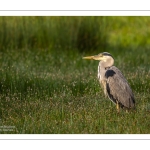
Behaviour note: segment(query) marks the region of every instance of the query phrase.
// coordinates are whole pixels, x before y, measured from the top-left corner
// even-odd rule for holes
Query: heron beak
[[[88,56],[86,57],[81,58],[83,59],[93,59],[95,57],[93,56]]]
[[[83,57],[83,59],[88,59],[99,60],[103,60],[103,57],[102,57],[98,55],[94,55],[96,56],[91,56]]]

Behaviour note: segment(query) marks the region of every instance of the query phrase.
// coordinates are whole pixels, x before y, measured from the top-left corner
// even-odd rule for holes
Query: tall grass
[[[106,44],[105,41],[105,37],[106,37],[103,31],[104,27],[105,27],[104,22],[104,18],[102,17],[0,17],[0,34],[2,35],[0,38],[0,48],[3,49],[9,48],[13,49],[28,48],[46,48],[50,47],[61,48],[65,49],[76,48],[80,50],[84,50],[86,49],[90,50],[94,48],[97,48]]]
[[[150,114],[150,107],[149,90],[150,84],[149,57],[150,49],[149,51],[148,34],[146,33],[149,29],[141,31],[142,34],[139,34],[141,28],[142,30],[150,17],[144,17],[140,20],[135,17],[64,17],[0,17],[0,23],[2,27],[0,30],[1,35],[0,40],[0,45],[1,49],[0,54],[0,133],[44,133],[49,133],[53,134],[58,133],[106,133],[113,134],[124,133],[128,134],[135,133],[150,133],[149,126]],[[136,99],[136,111],[127,113],[122,110],[119,115],[116,111],[115,105],[105,97],[97,79],[97,61],[90,61],[82,60],[82,56],[90,54],[96,54],[105,50],[109,52],[115,57],[115,64],[124,74],[132,88]],[[129,30],[131,22],[136,22],[132,33],[134,37],[138,33],[142,40],[142,35],[146,35],[145,39],[147,43],[137,42],[125,34],[123,30]],[[129,40],[128,44],[124,44],[124,39]],[[101,49],[101,40],[105,42],[102,45],[104,49]],[[97,29],[101,21],[103,26]],[[138,25],[144,22],[146,22],[142,27]],[[84,51],[85,48],[93,51]],[[98,34],[101,30],[101,35]],[[118,41],[118,35],[120,38]],[[99,42],[98,46],[96,42]]]

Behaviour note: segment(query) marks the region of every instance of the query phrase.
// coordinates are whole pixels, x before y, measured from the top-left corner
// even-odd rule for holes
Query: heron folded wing
[[[106,84],[106,88],[108,96],[112,101],[116,103],[118,101],[121,106],[124,107],[130,108],[134,107],[135,102],[134,97],[134,96],[130,87],[127,81],[118,68],[114,66],[113,66],[108,69],[107,70],[105,74],[105,76],[107,80]]]

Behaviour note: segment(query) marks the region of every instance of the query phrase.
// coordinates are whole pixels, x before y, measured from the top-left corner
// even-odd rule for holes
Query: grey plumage
[[[106,52],[104,52],[94,56],[82,57],[85,59],[91,59],[98,60],[100,61],[98,67],[98,78],[102,88],[103,88],[105,96],[108,96],[110,100],[116,104],[117,104],[117,108],[119,111],[119,107],[124,108],[134,108],[135,106],[135,101],[134,96],[132,90],[129,85],[127,81],[121,72],[117,67],[113,66],[114,62],[112,55]]]
[[[127,81],[123,75],[122,74],[120,70],[114,66],[113,66],[108,69],[107,70],[105,74],[106,80],[107,78],[106,83],[106,87],[108,96],[113,102],[117,103],[118,100],[119,105],[122,107],[131,108],[135,107],[135,102],[133,93]]]

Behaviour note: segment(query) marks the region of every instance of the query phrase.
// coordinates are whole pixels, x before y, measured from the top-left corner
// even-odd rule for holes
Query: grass
[[[96,48],[94,51],[84,51],[82,45],[73,47],[73,46],[66,48],[65,39],[64,39],[64,46],[56,46],[53,42],[49,44],[47,48],[41,48],[39,40],[37,43],[38,47],[27,46],[29,43],[24,43],[21,48],[16,46],[18,41],[17,36],[15,45],[6,45],[2,46],[4,49],[0,51],[0,129],[0,133],[9,134],[15,133],[24,134],[58,134],[66,133],[73,134],[84,133],[93,134],[143,134],[150,133],[149,126],[150,128],[150,93],[150,84],[149,57],[150,53],[148,39],[146,43],[139,42],[140,44],[133,38],[129,40],[130,42],[124,45],[124,38],[128,39],[128,36],[123,34],[125,29],[128,31],[130,25],[122,26],[124,23],[132,21],[137,23],[134,28],[133,37],[137,33],[139,33],[140,23],[141,23],[136,17],[131,19],[127,17],[117,18],[119,17],[107,17],[102,20],[106,23],[109,19],[112,22],[112,27],[108,24],[110,31],[106,37],[109,37],[107,45],[104,50]],[[127,113],[122,110],[118,115],[115,105],[105,97],[97,79],[97,68],[98,62],[94,61],[82,60],[82,56],[93,55],[103,51],[108,51],[115,57],[115,64],[124,74],[132,88],[136,99],[136,111]],[[27,31],[23,34],[26,35],[24,41],[28,41]],[[82,17],[75,17],[76,20],[82,21]],[[120,39],[119,43],[115,43],[118,37],[119,34]],[[37,37],[41,40],[40,36],[43,32],[41,31]],[[60,22],[59,18],[55,17],[54,20]],[[147,21],[144,16],[141,21]],[[118,20],[118,26],[113,25]],[[47,46],[46,41],[43,47]],[[115,37],[116,30],[118,33]],[[11,19],[19,19],[15,17]],[[86,17],[86,21],[90,22]],[[53,31],[55,27],[53,23]],[[89,29],[92,31],[90,27],[86,27]],[[148,29],[142,33],[144,33],[150,29]],[[86,43],[83,47],[87,47]],[[17,30],[19,35],[20,30]],[[70,21],[67,25],[72,22]],[[146,37],[148,38],[148,33]]]
[[[55,52],[45,50],[41,51],[35,50],[21,50],[16,53],[14,50],[10,51],[1,54],[1,71],[0,76],[1,80],[0,89],[1,104],[0,108],[1,122],[0,121],[1,126],[14,126],[13,131],[3,131],[0,133],[112,133],[150,133],[149,128],[150,111],[149,88],[150,80],[149,76],[150,72],[146,72],[145,70],[148,66],[143,63],[146,68],[135,68],[134,65],[127,68],[125,66],[132,64],[139,64],[135,59],[130,63],[130,59],[126,54],[122,61],[120,56],[117,60],[116,64],[120,69],[123,61],[127,62],[122,70],[124,73],[130,84],[133,89],[136,99],[137,107],[136,112],[127,113],[123,111],[119,114],[117,114],[116,107],[112,102],[105,98],[103,92],[100,87],[97,78],[97,68],[98,62],[82,60],[81,54],[74,51],[70,51],[63,53],[59,53],[62,57],[58,58],[58,54]],[[147,55],[143,58],[148,60]],[[134,56],[138,59],[138,54]],[[9,57],[8,52],[11,54]]]
[[[27,17],[23,17],[19,16],[21,17],[0,17],[0,34],[2,35],[0,38],[0,49],[10,49],[39,48],[43,49],[44,48],[52,48],[71,49],[75,48],[80,50],[81,51],[87,50],[96,49],[99,47],[102,47],[106,45],[106,43],[104,39],[106,38],[106,34],[104,34],[105,30],[105,22],[104,24],[105,19],[102,17]]]

